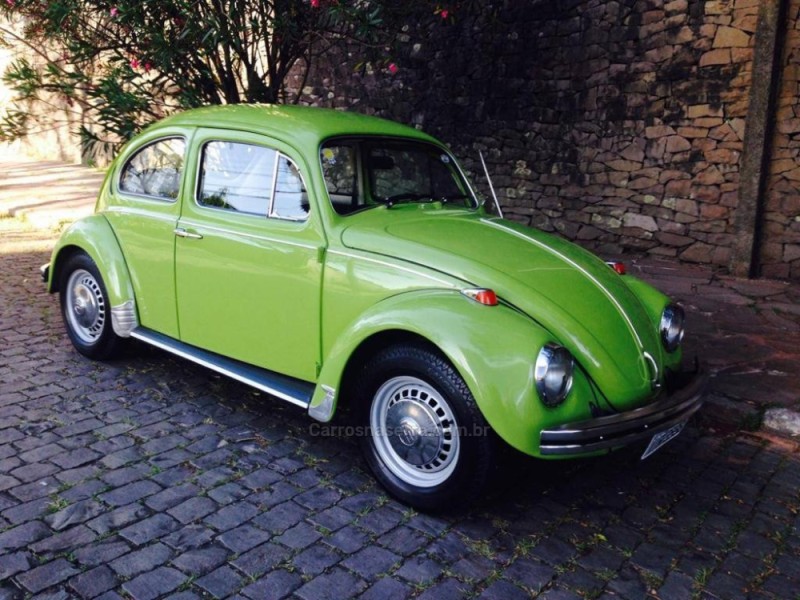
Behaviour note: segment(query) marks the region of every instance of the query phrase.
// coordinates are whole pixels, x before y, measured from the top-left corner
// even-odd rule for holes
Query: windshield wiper
[[[468,197],[463,194],[457,194],[446,196],[445,195],[437,197],[430,194],[426,194],[406,192],[384,198],[380,201],[385,204],[390,208],[396,204],[411,202],[438,202],[447,203],[453,201],[466,199]]]
[[[409,192],[394,195],[381,199],[381,202],[386,204],[390,208],[396,204],[411,202],[433,202],[434,198],[428,194],[422,194]]]

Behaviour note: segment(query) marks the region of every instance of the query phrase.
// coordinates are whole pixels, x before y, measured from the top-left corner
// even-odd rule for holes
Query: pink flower
[[[140,64],[139,60],[135,58],[132,58],[129,63],[131,68],[135,70],[139,68]]]
[[[15,0],[6,0],[7,3],[9,7],[13,7],[15,4]]]
[[[396,74],[399,71],[398,66],[394,63],[390,63],[387,68],[392,75]]]
[[[116,7],[112,7],[109,12],[111,17],[113,18],[117,16],[119,12],[119,11],[118,7],[114,6]]]
[[[312,8],[319,8],[320,6],[320,0],[311,0],[311,2],[310,3]]]
[[[446,20],[448,18],[449,14],[449,10],[445,9],[443,9],[440,14],[442,19]]]
[[[152,66],[150,62],[145,62],[143,65],[144,71],[147,73],[149,73],[152,68]]]

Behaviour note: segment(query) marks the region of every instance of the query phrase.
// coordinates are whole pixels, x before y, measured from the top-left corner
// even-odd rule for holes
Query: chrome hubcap
[[[92,274],[85,270],[81,269],[75,271],[70,275],[67,285],[67,297],[66,316],[70,327],[80,340],[86,343],[91,343],[97,340],[102,333],[106,318],[106,305],[99,284]]]
[[[432,487],[445,481],[455,469],[459,453],[459,438],[455,416],[450,406],[436,389],[418,378],[404,376],[390,379],[379,388],[374,397],[370,414],[370,422],[374,444],[380,459],[394,474],[406,482],[421,487]]]
[[[386,417],[388,438],[392,449],[406,462],[419,467],[433,463],[441,451],[443,441],[441,433],[437,427],[436,416],[428,406],[414,400],[400,400],[390,405]]]

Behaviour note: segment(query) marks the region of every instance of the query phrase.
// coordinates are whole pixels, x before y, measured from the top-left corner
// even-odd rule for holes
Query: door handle
[[[181,227],[174,228],[174,234],[179,237],[193,239],[202,239],[203,237],[201,234],[190,232],[185,229]]]

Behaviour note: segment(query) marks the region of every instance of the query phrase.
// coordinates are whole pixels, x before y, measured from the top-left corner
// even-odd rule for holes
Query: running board
[[[187,344],[170,337],[140,326],[131,331],[132,337],[213,370],[274,396],[306,409],[309,405],[315,388],[314,384],[270,371]]]

